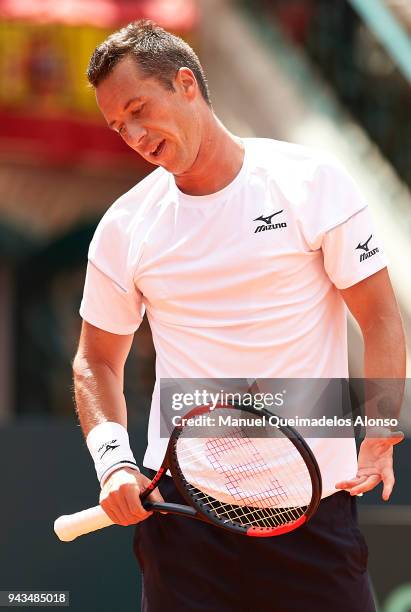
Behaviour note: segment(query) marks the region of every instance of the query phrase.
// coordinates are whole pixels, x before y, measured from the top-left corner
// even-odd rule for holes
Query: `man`
[[[138,523],[134,547],[143,573],[143,609],[149,612],[207,610],[259,610],[374,611],[366,570],[366,546],[356,524],[354,496],[383,482],[383,498],[388,501],[394,484],[392,450],[401,434],[378,440],[368,436],[360,448],[358,470],[353,439],[319,440],[313,449],[322,471],[323,499],[316,514],[307,526],[285,536],[268,539],[242,538],[204,524],[169,515],[150,514],[142,508],[139,497],[149,481],[138,469],[128,443],[126,407],[123,392],[123,368],[136,330],[146,310],[157,355],[155,384],[144,465],[152,471],[160,467],[166,444],[159,434],[159,378],[331,378],[348,377],[345,303],[359,322],[365,341],[365,373],[367,377],[403,378],[405,353],[403,331],[382,251],[375,237],[367,208],[348,175],[336,162],[299,146],[262,139],[241,139],[229,133],[213,113],[205,77],[196,55],[186,43],[149,22],[135,22],[111,36],[94,51],[87,73],[106,121],[138,155],[159,167],[120,199],[104,214],[90,246],[88,270],[80,313],[84,319],[74,370],[77,410],[102,487],[100,502],[107,514],[119,525]],[[166,500],[180,501],[171,479],[160,489]],[[161,500],[160,492],[153,492],[152,499]],[[365,250],[373,255],[360,257]]]

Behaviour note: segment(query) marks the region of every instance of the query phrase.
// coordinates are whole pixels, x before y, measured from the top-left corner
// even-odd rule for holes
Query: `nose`
[[[138,149],[138,148],[144,139],[147,135],[147,131],[142,127],[135,124],[127,126],[127,144],[134,149]]]

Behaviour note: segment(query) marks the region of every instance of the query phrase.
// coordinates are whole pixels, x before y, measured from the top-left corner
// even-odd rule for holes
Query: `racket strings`
[[[305,462],[291,441],[279,430],[274,437],[272,431],[265,437],[257,438],[247,435],[247,430],[242,427],[231,427],[224,431],[224,437],[200,438],[188,437],[194,434],[187,428],[177,442],[176,448],[179,466],[186,483],[186,488],[190,496],[203,510],[213,513],[216,517],[224,522],[233,522],[242,526],[252,526],[272,528],[296,521],[304,514],[311,499],[312,493],[311,479]]]
[[[286,499],[286,493],[275,477],[270,481],[269,486],[251,495],[245,493],[241,487],[241,483],[246,479],[251,477],[256,478],[266,469],[266,463],[257,450],[250,439],[239,437],[239,433],[236,431],[237,437],[226,439],[220,444],[218,443],[220,439],[213,439],[207,440],[206,445],[207,450],[206,455],[215,471],[224,475],[227,489],[234,499],[238,499],[244,503],[252,505],[254,502],[274,501],[278,504],[281,499]],[[245,463],[240,463],[233,466],[228,466],[220,461],[220,456],[230,450],[237,450],[243,446]]]
[[[304,514],[306,507],[284,508],[259,508],[235,505],[223,503],[197,489],[189,484],[188,489],[190,496],[194,499],[207,511],[211,511],[214,515],[225,523],[230,522],[246,527],[252,526],[266,528],[275,528],[296,521]]]

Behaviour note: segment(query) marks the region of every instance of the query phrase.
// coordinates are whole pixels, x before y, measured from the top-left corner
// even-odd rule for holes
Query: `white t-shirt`
[[[245,155],[242,168],[233,181],[219,192],[204,196],[189,196],[179,191],[171,174],[159,167],[115,202],[101,220],[90,245],[88,268],[80,314],[88,323],[115,334],[131,334],[138,328],[146,310],[156,352],[156,379],[151,408],[145,466],[157,470],[162,462],[167,443],[159,434],[159,380],[165,378],[342,378],[348,376],[346,308],[338,289],[350,287],[386,266],[386,261],[372,225],[367,207],[349,175],[336,161],[304,147],[267,139],[244,139]],[[317,439],[309,441],[319,463],[323,480],[323,497],[333,493],[335,482],[354,476],[356,471],[355,441],[347,439]]]

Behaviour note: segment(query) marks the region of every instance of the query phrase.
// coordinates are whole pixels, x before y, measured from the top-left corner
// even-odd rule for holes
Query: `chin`
[[[168,171],[169,172],[173,172],[173,171],[170,166],[170,162],[168,161],[156,161],[152,159],[148,159],[142,158],[155,168],[161,167]]]
[[[195,159],[191,160],[192,159],[189,160],[185,158],[184,160],[180,160],[180,164],[176,161],[173,165],[172,169],[166,168],[176,176],[182,176],[190,174],[193,168],[195,161]]]
[[[186,173],[186,169],[181,167],[181,165],[176,162],[170,161],[168,160],[163,163],[158,164],[160,165],[166,170],[176,176]]]
[[[169,162],[159,162],[154,165],[157,167],[161,167],[165,170],[173,174],[175,173],[171,163]]]

